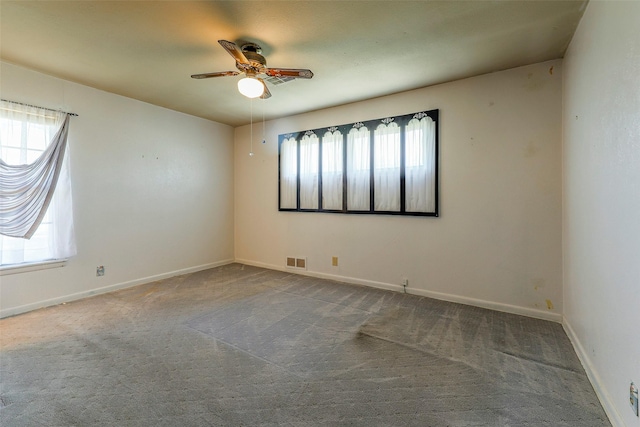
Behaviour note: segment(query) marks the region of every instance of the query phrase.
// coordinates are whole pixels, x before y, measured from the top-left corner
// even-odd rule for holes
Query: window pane
[[[343,207],[343,137],[339,130],[333,133],[326,132],[322,140],[322,181],[323,185],[322,192],[322,197],[323,209],[341,210]]]
[[[363,210],[370,211],[370,131],[364,126],[357,128],[352,128],[347,136],[347,209],[353,211]]]
[[[2,236],[0,239],[0,251],[2,264],[15,264],[23,262],[24,258],[24,244],[25,240],[21,239]]]
[[[295,139],[290,138],[284,140],[281,145],[280,150],[280,208],[287,209],[293,209],[297,208],[296,196],[297,188],[297,143]]]
[[[407,131],[405,135],[405,168],[422,167],[425,165],[425,148],[424,139],[425,135],[417,120],[413,119],[407,128]],[[416,121],[418,124],[414,130],[412,127],[412,122]]]
[[[34,123],[30,123],[27,127],[26,132],[27,142],[27,146],[31,149],[35,149],[43,152],[47,144],[53,136],[46,128],[41,125],[38,125]]]
[[[374,209],[377,211],[400,211],[400,127],[395,123],[391,123],[387,125],[382,124],[377,127],[374,133],[374,161],[375,165],[374,172]]]
[[[22,150],[18,148],[2,147],[0,153],[2,160],[6,163],[10,165],[20,165],[26,163],[26,150]]]
[[[22,126],[22,122],[16,120],[4,119],[0,119],[0,145],[4,147],[21,147],[22,143],[22,134],[21,130]]]
[[[300,209],[318,209],[318,179],[319,157],[319,139],[315,134],[311,133],[304,136],[300,142]]]
[[[405,211],[410,212],[433,212],[435,208],[435,122],[429,117],[425,117],[420,120],[414,118],[407,124],[405,151],[405,184],[406,193]]]

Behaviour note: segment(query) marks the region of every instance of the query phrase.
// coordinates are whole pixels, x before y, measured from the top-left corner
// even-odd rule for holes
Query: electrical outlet
[[[338,257],[334,256],[333,258],[332,256],[332,266],[338,266]]]
[[[105,272],[104,266],[98,266],[96,269],[96,276],[104,276]]]
[[[630,388],[630,404],[632,408],[634,415],[639,416],[639,405],[638,398],[639,400],[638,391],[638,387],[632,382],[631,381]]]
[[[403,292],[406,293],[407,293],[408,282],[408,278],[404,277],[401,280],[401,284],[403,287]]]

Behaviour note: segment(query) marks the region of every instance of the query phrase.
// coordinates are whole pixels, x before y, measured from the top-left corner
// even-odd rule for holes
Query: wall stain
[[[526,89],[530,91],[537,91],[543,89],[546,84],[546,82],[542,76],[538,75],[534,75],[534,73],[528,73],[527,80],[522,86]]]
[[[533,281],[534,287],[533,287],[535,291],[537,291],[541,289],[544,289],[545,285],[545,279],[541,278],[535,278]]]
[[[533,157],[537,154],[538,150],[538,149],[532,141],[529,141],[529,142],[526,148],[525,147],[525,152],[524,156],[525,158],[529,158]]]

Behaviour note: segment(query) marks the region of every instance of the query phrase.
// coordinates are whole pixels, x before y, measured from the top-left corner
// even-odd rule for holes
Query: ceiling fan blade
[[[245,56],[241,49],[234,43],[226,40],[218,40],[218,43],[239,63],[245,64],[249,64],[249,60]]]
[[[259,97],[262,99],[267,99],[271,97],[271,94],[266,84],[262,78],[257,78],[264,86],[264,91],[262,95]]]
[[[236,71],[225,71],[223,72],[217,72],[198,74],[191,75],[191,78],[198,79],[202,79],[215,77],[230,76],[235,76],[240,74],[240,72]]]
[[[276,68],[267,68],[263,71],[267,76],[278,77],[303,78],[308,79],[312,78],[314,74],[311,70],[305,69],[298,69]]]

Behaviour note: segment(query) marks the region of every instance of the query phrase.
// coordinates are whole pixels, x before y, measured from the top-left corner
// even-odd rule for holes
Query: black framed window
[[[287,211],[438,216],[438,127],[439,109],[405,115],[279,135],[279,211]]]

